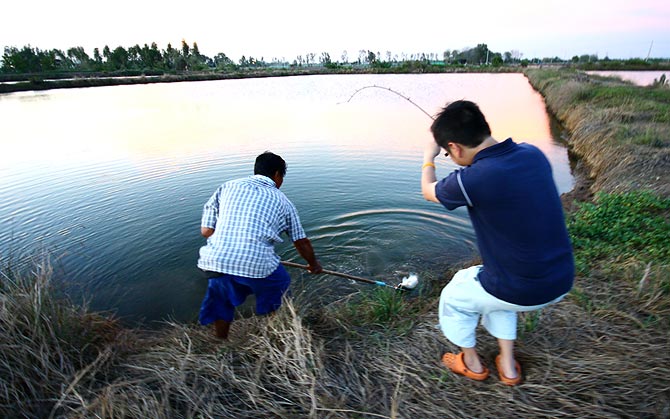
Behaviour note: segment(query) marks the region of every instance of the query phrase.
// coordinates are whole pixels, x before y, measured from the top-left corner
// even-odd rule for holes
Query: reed
[[[110,368],[127,343],[126,334],[115,319],[96,313],[92,313],[84,307],[79,307],[58,296],[51,283],[51,266],[47,257],[43,256],[33,261],[32,270],[18,275],[9,263],[4,261],[0,276],[0,392],[0,417],[49,417],[52,411],[58,408],[61,397],[81,387],[92,386],[110,372]]]

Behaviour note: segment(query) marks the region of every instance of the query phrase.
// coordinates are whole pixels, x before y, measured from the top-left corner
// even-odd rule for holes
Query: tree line
[[[350,58],[347,51],[343,51],[340,60],[332,59],[329,53],[299,55],[291,62],[275,59],[267,63],[263,58],[242,56],[236,64],[224,53],[219,53],[212,57],[208,57],[200,52],[197,42],[190,45],[183,39],[180,48],[174,48],[169,42],[165,49],[160,49],[155,42],[141,46],[137,44],[128,48],[121,46],[112,49],[107,45],[101,50],[95,47],[92,58],[81,46],[69,48],[65,51],[57,49],[43,50],[28,45],[21,48],[13,47],[5,47],[0,68],[0,73],[9,74],[67,72],[115,72],[131,70],[145,72],[175,72],[216,70],[221,71],[252,67],[295,66],[316,66],[335,67],[349,65],[384,67],[422,63],[437,65],[450,65],[483,64],[498,65],[520,61],[520,54],[516,52],[496,53],[489,50],[487,44],[480,44],[473,48],[466,48],[462,50],[447,50],[441,56],[435,53],[393,54],[389,51],[384,53],[361,49],[357,55]]]
[[[94,72],[111,73],[128,72],[154,74],[178,72],[235,71],[241,68],[251,68],[321,66],[328,68],[352,66],[367,66],[380,69],[394,68],[401,71],[410,71],[442,66],[490,66],[544,64],[570,64],[588,67],[594,65],[618,65],[620,60],[599,59],[597,55],[586,54],[566,60],[556,57],[526,59],[517,49],[501,53],[491,51],[486,44],[479,44],[475,47],[458,50],[446,50],[440,54],[433,53],[393,54],[390,50],[384,53],[361,49],[358,54],[350,57],[347,51],[343,51],[338,60],[331,58],[329,53],[299,55],[291,62],[274,58],[269,63],[262,58],[242,56],[236,64],[223,52],[209,58],[200,52],[197,42],[189,44],[183,39],[180,48],[173,48],[169,42],[165,49],[160,50],[155,42],[141,46],[137,44],[128,48],[120,46],[113,49],[106,45],[101,51],[96,47],[91,58],[82,47],[73,47],[63,51],[58,49],[42,50],[27,45],[21,48],[5,47],[0,67],[0,74],[24,74],[66,72]],[[638,66],[643,66],[648,62],[639,59],[627,60]]]
[[[66,71],[97,72],[111,72],[127,70],[178,71],[200,71],[215,68],[221,69],[235,64],[222,52],[211,58],[200,53],[197,42],[190,45],[182,39],[181,48],[175,49],[169,42],[166,49],[160,50],[155,42],[141,47],[138,44],[128,48],[120,46],[113,49],[106,45],[101,51],[95,47],[92,57],[87,54],[83,47],[74,47],[64,51],[58,49],[42,50],[27,45],[21,48],[11,47],[5,47],[0,68],[1,73],[36,73]]]

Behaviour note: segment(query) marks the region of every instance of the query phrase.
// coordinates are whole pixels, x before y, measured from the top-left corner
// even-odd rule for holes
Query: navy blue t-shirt
[[[516,144],[511,138],[478,152],[472,164],[457,170],[436,184],[436,197],[449,210],[466,205],[476,234],[478,246],[484,267],[479,274],[479,281],[487,292],[504,301],[520,305],[528,306],[546,303],[568,292],[572,287],[574,275],[574,263],[571,243],[568,235],[561,203],[553,178],[550,164],[542,152],[535,146],[524,143]]]

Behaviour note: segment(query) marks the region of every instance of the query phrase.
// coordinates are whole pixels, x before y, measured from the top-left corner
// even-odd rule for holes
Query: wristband
[[[431,162],[427,162],[422,165],[422,170],[427,167],[431,167],[436,168],[435,164]]]

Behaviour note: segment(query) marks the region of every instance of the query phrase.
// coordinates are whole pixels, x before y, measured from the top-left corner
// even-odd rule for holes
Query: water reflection
[[[546,151],[551,150],[551,138],[541,97],[529,87],[527,80],[521,74],[485,75],[456,74],[447,76],[333,76],[313,77],[307,82],[298,78],[268,79],[191,83],[163,84],[62,90],[44,94],[20,93],[8,95],[2,102],[3,118],[8,140],[21,137],[22,141],[3,141],[3,150],[8,160],[44,158],[51,160],[72,159],[82,155],[95,159],[164,157],[198,153],[204,149],[220,150],[222,146],[245,149],[252,142],[255,150],[259,141],[269,146],[273,141],[290,142],[298,139],[328,143],[354,144],[367,150],[382,146],[404,151],[415,150],[416,143],[427,137],[430,120],[405,100],[388,92],[371,90],[360,92],[350,103],[345,101],[357,87],[375,84],[391,86],[410,97],[430,114],[436,114],[446,101],[464,98],[477,102],[487,116],[495,137],[512,136],[522,141],[530,139]],[[407,77],[414,78],[415,83],[408,84]],[[27,108],[26,97],[33,103]]]
[[[510,137],[537,145],[549,156],[560,192],[573,188],[565,148],[553,137],[543,101],[521,74],[445,74],[441,75],[369,75],[290,77],[92,88],[3,95],[0,100],[0,237],[4,252],[19,257],[43,246],[56,257],[58,278],[76,298],[89,293],[94,308],[114,310],[130,319],[193,318],[205,287],[194,265],[203,239],[198,235],[201,207],[211,193],[222,181],[251,174],[254,156],[267,149],[284,156],[289,166],[283,190],[295,204],[325,268],[361,276],[386,277],[402,272],[436,269],[475,254],[474,236],[464,208],[450,213],[422,199],[419,186],[423,146],[430,138],[430,119],[400,96],[378,89],[366,89],[346,103],[354,91],[369,84],[389,87],[407,96],[432,115],[450,100],[467,99],[477,102],[488,117],[494,136],[500,140]],[[326,286],[329,292],[318,292],[324,298],[361,287],[336,278],[314,278],[295,272],[295,289],[310,290]],[[456,167],[449,158],[439,158],[437,174],[443,177]],[[299,260],[289,242],[278,247],[283,258]]]

